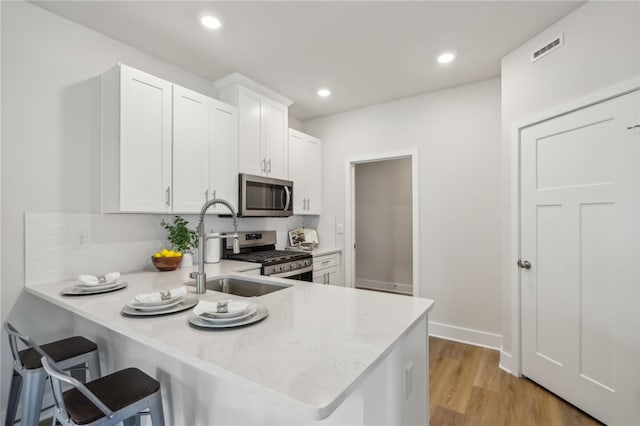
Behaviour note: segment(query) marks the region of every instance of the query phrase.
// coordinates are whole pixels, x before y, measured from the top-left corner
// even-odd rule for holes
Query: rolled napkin
[[[140,303],[156,303],[160,302],[164,300],[162,296],[167,294],[167,292],[161,292],[157,291],[159,292],[146,293],[135,296],[135,302]],[[187,294],[187,288],[184,286],[182,286],[168,291],[169,299],[173,299],[177,297],[182,296]]]
[[[205,313],[221,313],[230,316],[239,315],[247,311],[250,305],[249,303],[238,300],[221,300],[219,301],[200,301],[193,309],[194,314],[199,316]]]
[[[100,285],[113,284],[117,282],[120,278],[120,272],[112,272],[107,274],[102,278],[92,275],[79,275],[77,278],[82,284],[90,286],[96,286]]]

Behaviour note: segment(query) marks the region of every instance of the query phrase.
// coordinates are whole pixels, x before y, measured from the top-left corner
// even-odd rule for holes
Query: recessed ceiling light
[[[212,29],[219,29],[221,26],[221,21],[217,18],[213,16],[203,16],[201,19],[201,24],[207,28]]]
[[[318,96],[323,97],[327,97],[331,95],[331,91],[329,89],[323,88],[317,91]]]
[[[438,56],[437,61],[442,64],[450,63],[451,62],[455,59],[456,55],[455,54],[450,52],[446,52]]]

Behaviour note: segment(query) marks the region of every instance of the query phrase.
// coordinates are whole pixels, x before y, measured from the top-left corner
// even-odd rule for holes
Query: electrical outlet
[[[74,249],[85,249],[89,247],[90,239],[90,234],[89,230],[90,226],[89,223],[81,220],[76,221],[78,222],[73,223],[72,228],[72,234],[71,236]]]
[[[336,230],[337,234],[344,234],[344,224],[337,224],[336,226]]]

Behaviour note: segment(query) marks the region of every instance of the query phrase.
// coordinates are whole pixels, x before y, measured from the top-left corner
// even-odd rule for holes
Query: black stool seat
[[[95,351],[97,351],[97,345],[93,342],[81,336],[75,336],[47,344],[41,345],[41,349],[55,361],[58,362]],[[37,369],[42,367],[41,360],[42,355],[32,348],[19,351],[19,357],[25,369]]]
[[[137,368],[127,368],[85,384],[87,388],[93,393],[108,407],[113,411],[117,411],[157,392],[160,388],[160,383]],[[75,387],[63,393],[64,403],[69,416],[75,424],[80,425],[92,423],[106,415],[99,409]]]

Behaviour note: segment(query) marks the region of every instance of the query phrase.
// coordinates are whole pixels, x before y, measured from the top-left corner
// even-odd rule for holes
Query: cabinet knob
[[[531,270],[531,263],[527,260],[518,259],[517,264],[520,268],[529,270],[530,268]]]

